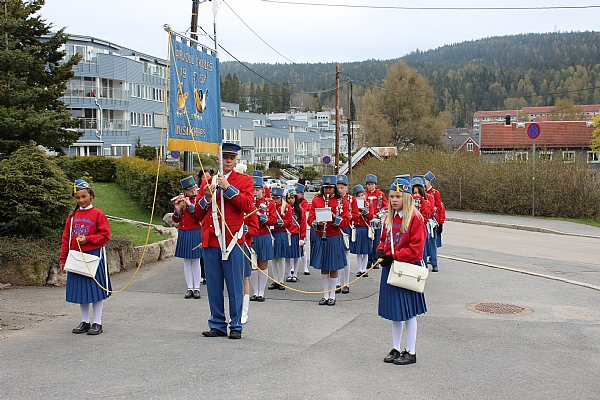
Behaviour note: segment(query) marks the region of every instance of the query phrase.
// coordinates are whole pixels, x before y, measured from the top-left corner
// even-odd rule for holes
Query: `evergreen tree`
[[[275,81],[271,89],[271,103],[272,107],[271,112],[279,113],[280,112],[284,112],[283,107],[281,103],[281,89],[279,83]]]
[[[42,41],[42,36],[50,34],[52,25],[44,20],[37,13],[44,4],[44,0],[33,0],[24,2],[20,0],[4,0],[0,7],[1,35],[0,55],[0,157],[5,157],[24,145],[32,142],[63,154],[62,147],[68,147],[80,137],[80,133],[67,129],[75,126],[76,122],[71,119],[72,115],[67,109],[65,104],[59,100],[66,88],[66,83],[74,74],[71,68],[81,60],[77,54],[61,65],[66,52],[58,50],[67,42],[68,37],[62,29]]]

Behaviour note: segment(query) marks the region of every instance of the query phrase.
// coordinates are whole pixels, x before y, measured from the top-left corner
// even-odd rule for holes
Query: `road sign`
[[[171,157],[176,159],[180,157],[180,152],[178,151],[171,151]]]
[[[530,138],[534,140],[538,138],[539,138],[541,131],[540,127],[538,123],[532,123],[528,126],[527,131],[527,133]]]
[[[330,156],[324,156],[322,159],[323,163],[326,164],[330,164],[331,160]]]

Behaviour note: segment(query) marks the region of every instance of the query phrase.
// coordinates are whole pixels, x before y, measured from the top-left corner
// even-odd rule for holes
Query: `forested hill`
[[[560,33],[528,34],[488,38],[444,46],[434,50],[413,52],[400,58],[425,77],[433,89],[435,97],[435,110],[450,112],[455,126],[469,126],[473,111],[484,110],[513,109],[528,106],[554,105],[557,99],[566,98],[577,104],[600,104],[600,78],[600,32],[558,32]],[[315,91],[325,90],[335,85],[335,63],[317,63],[313,64],[248,64],[255,72],[273,82],[288,82],[294,90]],[[398,60],[370,60],[360,62],[340,63],[341,82],[349,77],[353,80],[354,100],[359,110],[362,104],[361,96],[370,85],[381,83],[387,72],[387,68]],[[263,79],[236,62],[223,62],[221,66],[221,75],[234,74],[244,83],[262,83]],[[332,105],[333,92],[326,92],[319,95],[321,104]]]
[[[436,49],[422,52],[418,50],[401,58],[405,61],[433,62],[465,64],[470,63],[480,63],[492,66],[525,70],[532,69],[561,69],[578,64],[583,65],[600,64],[600,32],[579,32],[575,33],[534,33],[512,36],[494,37],[444,46]]]

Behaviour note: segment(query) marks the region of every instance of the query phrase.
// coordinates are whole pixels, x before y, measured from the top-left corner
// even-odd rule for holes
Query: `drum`
[[[370,226],[374,229],[376,230],[381,228],[382,226],[382,222],[381,220],[377,218],[373,218],[370,222]]]

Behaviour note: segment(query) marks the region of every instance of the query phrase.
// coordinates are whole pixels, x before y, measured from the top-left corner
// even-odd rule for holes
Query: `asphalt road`
[[[379,270],[352,285],[349,295],[339,295],[336,307],[317,306],[320,296],[284,291],[268,291],[265,303],[251,303],[250,317],[241,340],[202,337],[209,314],[206,296],[199,300],[183,300],[185,285],[181,260],[175,259],[143,267],[129,288],[106,301],[103,319],[104,333],[96,337],[73,335],[69,331],[79,323],[79,307],[64,302],[64,288],[36,287],[8,288],[0,291],[0,317],[4,328],[0,333],[0,397],[14,399],[41,397],[80,398],[323,398],[368,399],[372,398],[487,399],[508,398],[531,399],[564,398],[591,399],[600,397],[600,381],[595,376],[600,367],[600,291],[548,278],[567,278],[593,285],[600,285],[599,238],[561,235],[447,221],[444,231],[444,246],[440,251],[440,273],[430,275],[426,290],[428,313],[418,318],[417,365],[395,366],[381,362],[391,347],[391,324],[377,316]],[[526,315],[490,315],[470,311],[466,305],[480,302],[500,302],[530,308],[533,312]],[[314,271],[292,287],[312,291],[321,289],[318,273]],[[113,276],[113,286],[118,289],[126,285],[132,271]],[[486,263],[521,270],[525,273],[489,267]],[[449,217],[464,218],[476,215],[449,213]],[[594,228],[590,231],[600,238],[600,229]],[[459,261],[447,257],[468,259],[476,263]],[[352,271],[356,272],[356,261],[352,258]],[[580,228],[573,223],[573,234]]]

